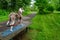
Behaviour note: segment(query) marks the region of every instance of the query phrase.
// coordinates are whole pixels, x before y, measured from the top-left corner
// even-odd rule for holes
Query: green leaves
[[[45,0],[36,0],[36,4],[39,10],[39,11],[40,14],[44,13],[44,8],[48,7],[47,6],[47,1]]]
[[[0,3],[0,8],[5,9],[7,9],[8,5],[7,7],[8,4],[6,0],[1,0]]]
[[[16,6],[20,7],[24,7],[28,5],[30,5],[31,0],[16,0]]]
[[[30,5],[31,0],[8,0],[10,1],[6,0],[1,0],[0,3],[0,8],[3,9],[7,9],[7,8],[11,10],[13,10],[17,9],[21,7],[25,7],[29,5]]]
[[[41,14],[45,12],[44,9],[48,10],[46,11],[51,11],[52,12],[57,9],[58,11],[60,8],[59,9],[60,5],[60,0],[36,0],[36,6],[38,7],[40,15]]]

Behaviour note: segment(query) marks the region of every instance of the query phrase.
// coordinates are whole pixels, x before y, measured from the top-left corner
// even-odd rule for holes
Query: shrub
[[[31,13],[31,11],[29,7],[28,7],[24,8],[23,16],[24,15],[25,16]]]
[[[53,6],[49,6],[45,9],[48,11],[53,12],[54,10]]]
[[[60,11],[60,7],[59,7],[55,10]]]
[[[0,16],[8,15],[10,13],[8,11],[0,9]]]

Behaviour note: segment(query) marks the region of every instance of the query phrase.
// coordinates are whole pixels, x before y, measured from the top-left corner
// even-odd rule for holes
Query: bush
[[[45,9],[48,11],[53,12],[54,10],[53,6],[49,6]]]
[[[0,9],[0,16],[8,15],[10,13],[8,11]]]
[[[23,16],[24,15],[25,16],[31,13],[31,11],[29,7],[28,7],[24,8]]]
[[[40,7],[39,12],[39,14],[49,14],[54,11],[54,7],[52,6],[47,6],[46,8]]]
[[[55,10],[60,11],[60,7],[59,7]]]
[[[0,8],[3,9],[7,9],[8,7],[8,2],[5,0],[1,0],[0,3]]]

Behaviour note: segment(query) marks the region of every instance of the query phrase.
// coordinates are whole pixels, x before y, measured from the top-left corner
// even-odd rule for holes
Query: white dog
[[[11,27],[10,30],[10,31],[14,31],[12,30],[14,25],[17,24],[21,24],[22,22],[22,12],[25,11],[21,8],[19,8],[18,13],[12,12],[9,14],[9,19],[7,23],[7,25]],[[16,23],[16,21],[17,21],[17,22]]]
[[[16,16],[14,15],[17,15],[13,12],[11,12],[9,16],[9,21],[8,19],[7,26],[8,24],[11,28],[10,29],[10,31],[14,31],[12,29],[15,23]]]
[[[23,8],[19,8],[18,13],[22,14],[22,12],[24,12]]]
[[[19,8],[18,13],[17,13],[19,17],[18,18],[20,17],[21,19],[20,18],[20,23],[22,23],[23,19],[22,21],[23,16],[22,13],[24,12],[23,8]]]

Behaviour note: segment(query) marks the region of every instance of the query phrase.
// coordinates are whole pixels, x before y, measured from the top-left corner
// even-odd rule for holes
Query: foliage
[[[21,7],[25,7],[25,6],[30,4],[30,0],[16,0],[16,6]]]
[[[13,9],[14,10],[16,6],[16,0],[11,0],[11,9]]]
[[[55,10],[60,11],[60,7],[59,7]]]
[[[29,14],[31,14],[31,10],[29,6],[28,6],[24,8],[23,16],[25,16]]]
[[[33,5],[33,7],[30,7],[31,11],[36,11],[37,13],[38,9],[36,5]]]
[[[53,6],[49,6],[45,9],[48,11],[53,12],[54,10]]]
[[[36,0],[36,3],[35,3],[37,6],[39,10],[40,15],[41,14],[44,13],[44,7],[45,9],[47,5],[47,1],[45,0]]]
[[[60,0],[56,0],[55,3],[55,7],[54,5],[55,9],[58,9],[60,6]]]
[[[0,9],[0,16],[4,16],[9,14],[9,11],[4,10]]]
[[[0,10],[2,8],[3,9],[7,9],[8,7],[8,10],[13,10],[14,12],[14,10],[19,8],[22,7],[27,7],[25,6],[30,5],[30,1],[32,0],[8,0],[10,1],[6,0],[1,0],[0,3]]]
[[[56,13],[53,14],[52,12],[51,14],[43,15],[37,15],[33,18],[32,23],[29,28],[30,31],[28,32],[27,37],[28,39],[33,40],[58,40],[56,39],[60,40],[60,24],[59,26],[60,22],[60,14]]]
[[[60,3],[60,0],[36,0],[36,4],[39,10],[40,15],[41,14],[45,13],[44,9],[48,9],[47,10],[52,12],[57,9],[58,11],[59,9],[60,5],[59,7]]]
[[[7,1],[5,0],[0,0],[0,8],[5,9],[7,9],[8,5]]]
[[[6,15],[4,16],[0,16],[0,22],[4,22],[4,21],[8,20],[8,16]]]

